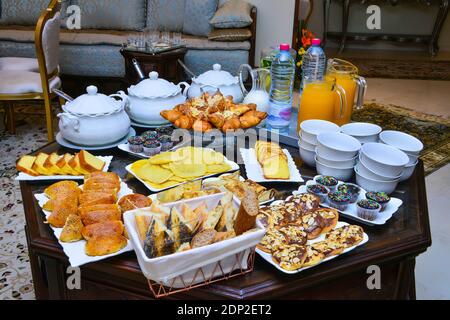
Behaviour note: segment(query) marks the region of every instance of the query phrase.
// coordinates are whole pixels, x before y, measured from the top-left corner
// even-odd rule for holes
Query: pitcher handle
[[[187,97],[190,87],[190,85],[186,82],[181,82],[178,85],[181,89],[181,85],[184,85],[185,87],[183,91],[182,89],[182,94],[186,97]]]
[[[249,93],[248,92],[245,87],[243,81],[243,73],[244,69],[248,69],[248,71],[250,75],[252,80],[252,84],[253,84],[255,79],[254,78],[253,70],[251,66],[247,64],[242,64],[240,67],[238,72],[239,76],[239,84],[241,88],[241,90],[244,96],[245,96]]]
[[[358,92],[356,104],[356,108],[359,109],[361,108],[364,102],[364,99],[367,88],[367,83],[364,77],[363,77],[356,75],[355,78],[358,88]]]
[[[338,95],[340,102],[340,111],[339,118],[341,119],[343,118],[347,108],[347,99],[345,91],[341,85],[336,84],[335,91]]]

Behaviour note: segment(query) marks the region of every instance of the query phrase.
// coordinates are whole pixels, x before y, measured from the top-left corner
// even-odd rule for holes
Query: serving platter
[[[233,172],[239,170],[239,166],[238,164],[234,162],[229,160],[225,157],[224,159],[225,163],[229,165],[231,169],[230,170],[219,173],[215,173],[196,178],[191,180],[182,182],[163,188],[155,188],[150,185],[142,179],[140,178],[133,172],[132,167],[133,163],[125,167],[126,171],[128,172],[136,178],[146,187],[151,191],[154,192],[158,192],[172,188],[183,184],[189,182],[199,180],[206,178],[216,176],[225,173],[229,172]]]
[[[165,121],[165,122],[150,124],[145,124],[137,122],[133,120],[131,120],[131,126],[141,128],[153,129],[161,127],[171,127],[173,126],[172,123]]]
[[[321,264],[334,259],[353,250],[358,247],[363,245],[369,241],[368,235],[364,231],[363,239],[360,243],[352,247],[344,249],[342,253],[338,255],[334,256],[327,257],[317,264],[312,266],[306,267],[301,268],[297,270],[291,271],[286,270],[282,268],[272,259],[272,255],[261,250],[256,247],[256,251],[261,257],[280,271],[286,274],[296,274],[309,269],[317,266]],[[308,240],[307,245],[310,245],[325,240],[325,234],[322,234],[317,238],[313,240]],[[345,222],[339,221],[336,225],[335,229],[338,228],[343,227],[350,224]],[[274,201],[274,205],[278,203],[278,201]]]
[[[67,257],[71,266],[76,267],[89,263],[106,259],[110,257],[116,256],[126,252],[134,250],[131,243],[129,239],[127,244],[128,245],[117,252],[108,255],[98,256],[89,256],[85,253],[85,249],[86,241],[82,240],[75,242],[69,243],[60,241],[59,239],[63,228],[56,228],[50,225],[49,225]],[[41,209],[44,214],[47,220],[50,215],[52,213],[46,210],[42,209],[45,204],[49,199],[44,193],[38,193],[34,195]],[[120,190],[118,194],[118,199],[134,192],[127,186],[128,185],[121,180]],[[78,186],[81,188],[83,186]]]
[[[304,182],[304,181],[291,155],[287,149],[283,149],[283,151],[287,157],[290,175],[290,178],[286,180],[267,179],[265,178],[261,167],[256,157],[255,149],[252,148],[248,149],[241,148],[240,152],[245,165],[246,173],[248,178],[256,182]]]
[[[379,225],[383,225],[398,211],[399,207],[403,204],[402,200],[397,198],[391,197],[391,199],[383,211],[379,213],[376,219],[372,221],[368,220],[362,218],[357,215],[357,207],[356,203],[350,203],[345,211],[338,210],[340,214],[344,215],[346,217],[351,219],[365,224],[371,226]],[[294,195],[307,192],[307,185],[315,184],[314,180],[308,180],[305,185],[300,186],[298,190],[293,192]],[[361,191],[358,197],[357,201],[361,200],[366,198],[365,195],[367,191],[360,187]],[[326,203],[319,203],[323,207],[331,207]],[[345,183],[339,180],[338,185]],[[317,175],[314,179],[318,177]]]
[[[32,176],[22,172],[19,172],[18,176],[14,179],[17,181],[35,181],[56,180],[80,180],[84,179],[84,175],[60,175],[42,176],[44,175],[36,176]],[[105,165],[103,169],[103,172],[107,172],[110,166],[113,156],[98,156],[96,157],[105,162]]]
[[[67,148],[77,150],[86,150],[90,151],[95,150],[102,150],[114,148],[120,144],[126,143],[129,137],[136,135],[136,130],[130,127],[130,129],[127,135],[122,139],[116,142],[109,144],[97,146],[90,146],[78,145],[71,142],[63,138],[63,137],[60,131],[56,136],[56,142],[60,145]]]

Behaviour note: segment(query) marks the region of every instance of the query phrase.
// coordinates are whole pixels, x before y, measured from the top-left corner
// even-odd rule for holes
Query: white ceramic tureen
[[[117,100],[112,97],[121,97],[118,95],[113,95],[109,96],[98,93],[98,89],[94,86],[88,86],[86,94],[80,96],[74,100],[65,104],[62,108],[64,112],[57,115],[60,119],[59,124],[60,132],[63,138],[78,145],[93,146],[106,145],[118,141],[127,135],[130,129],[130,120],[124,109],[125,105],[125,100]]]
[[[225,96],[233,96],[234,103],[241,103],[244,97],[239,84],[239,79],[228,72],[221,70],[221,64],[213,64],[213,70],[210,70],[202,74],[197,77],[192,78],[192,82],[191,86],[188,91],[188,98],[198,97],[201,95],[203,90],[208,91],[212,88],[219,89],[221,93]]]
[[[132,120],[138,123],[150,125],[160,125],[170,123],[159,115],[162,110],[169,110],[186,101],[186,96],[181,87],[181,83],[186,86],[185,92],[189,87],[188,83],[182,82],[177,85],[166,80],[159,78],[159,74],[156,72],[151,72],[148,79],[143,80],[139,84],[131,86],[128,90],[128,96],[122,91],[119,92],[123,99],[128,99],[126,110]]]

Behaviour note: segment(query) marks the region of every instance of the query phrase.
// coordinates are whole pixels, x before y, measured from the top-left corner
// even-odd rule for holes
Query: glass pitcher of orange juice
[[[347,99],[345,90],[336,82],[336,78],[326,75],[323,80],[312,80],[308,77],[304,77],[303,90],[300,99],[300,103],[298,117],[297,132],[299,132],[301,123],[306,120],[315,119],[325,120],[335,122],[336,114],[340,117],[345,116],[347,105]],[[338,103],[336,106],[336,100],[337,99]]]
[[[339,125],[342,125],[350,122],[354,105],[355,105],[355,95],[356,97],[356,107],[359,108],[363,105],[365,92],[366,92],[367,86],[366,80],[358,75],[358,68],[349,62],[338,58],[328,59],[327,70],[327,74],[335,78],[338,85],[340,85],[345,91],[347,99],[347,106],[344,114],[342,118],[336,110],[334,122]],[[339,100],[336,97],[335,107],[337,111],[338,108]]]

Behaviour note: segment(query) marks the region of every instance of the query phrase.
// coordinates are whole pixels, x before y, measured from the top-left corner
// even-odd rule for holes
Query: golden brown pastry
[[[96,237],[107,236],[118,235],[122,235],[124,232],[124,224],[120,221],[107,221],[105,222],[97,223],[86,226],[82,228],[81,232],[84,239],[89,240]]]
[[[223,126],[222,129],[223,132],[232,131],[239,130],[237,129],[241,128],[241,124],[239,118],[237,117],[233,117],[229,119],[228,119],[225,121]]]
[[[110,193],[96,192],[91,192],[87,193],[84,193],[80,194],[79,198],[79,202],[80,206],[89,206],[99,204],[112,204],[116,203],[117,199],[115,195]]]
[[[173,123],[174,122],[180,117],[183,115],[180,111],[176,110],[165,110],[161,112],[160,111],[160,115],[165,119]]]
[[[81,214],[81,218],[85,226],[97,223],[109,221],[121,221],[122,219],[122,213],[118,210],[100,210],[96,211],[93,211],[85,212]]]
[[[237,236],[238,236],[251,229],[255,227],[256,217],[259,212],[259,204],[256,193],[253,189],[248,189],[244,197],[242,198],[239,210],[236,217],[234,224],[234,230]]]
[[[225,118],[223,114],[222,113],[216,112],[217,113],[210,114],[208,115],[208,119],[214,126],[216,128],[221,130],[222,129],[225,122]]]
[[[67,217],[72,214],[77,214],[78,206],[78,195],[75,193],[71,194],[63,194],[60,196],[55,197],[52,201],[53,209],[51,214],[46,221],[52,226],[56,228],[61,228],[65,225]]]
[[[178,128],[182,129],[186,129],[188,130],[192,128],[193,123],[193,119],[190,117],[186,115],[181,115],[174,123],[174,125]]]
[[[59,239],[63,242],[75,242],[83,239],[82,233],[83,225],[83,224],[79,215],[75,214],[70,214],[67,218]]]
[[[80,216],[85,214],[89,212],[96,211],[108,211],[112,210],[118,212],[120,212],[120,209],[118,205],[116,204],[96,204],[98,205],[84,206],[80,206],[78,209],[78,213]]]
[[[192,128],[193,130],[199,132],[206,132],[212,129],[212,125],[208,122],[203,120],[198,119],[193,123]]]
[[[143,208],[151,206],[152,202],[150,198],[145,196],[141,194],[131,194],[129,195],[123,196],[119,201],[118,203],[122,212],[127,212],[125,211],[133,210],[139,208]]]
[[[111,254],[117,252],[126,247],[128,240],[122,235],[113,235],[111,236],[101,236],[92,238],[88,240],[85,247],[85,251],[88,256],[101,256]]]
[[[54,198],[59,195],[69,193],[74,193],[78,194],[82,192],[79,188],[77,183],[73,181],[61,181],[54,184],[53,184],[45,189],[44,192],[49,198]]]

